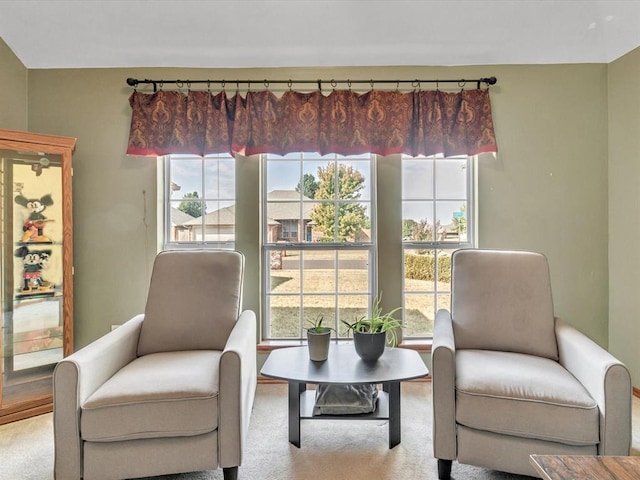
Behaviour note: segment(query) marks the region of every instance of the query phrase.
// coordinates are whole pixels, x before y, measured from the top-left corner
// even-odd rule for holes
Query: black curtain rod
[[[161,89],[164,84],[176,84],[181,87],[185,85],[189,87],[194,84],[206,84],[209,86],[215,83],[221,84],[223,88],[228,84],[235,84],[238,88],[240,83],[247,84],[250,89],[252,84],[262,84],[267,88],[272,84],[287,84],[290,88],[294,83],[301,84],[316,84],[319,90],[322,90],[322,84],[328,84],[334,87],[339,83],[343,83],[351,86],[351,84],[370,84],[372,88],[377,83],[394,84],[407,83],[411,83],[414,88],[420,87],[422,83],[457,83],[461,88],[467,83],[477,83],[477,89],[483,82],[488,86],[497,84],[496,76],[467,80],[465,79],[423,80],[418,79],[410,80],[391,80],[389,79],[377,80],[372,79],[368,80],[320,80],[322,79],[313,80],[255,80],[158,80],[127,78],[126,83],[132,87],[136,87],[141,84],[152,84],[155,93],[159,84]]]

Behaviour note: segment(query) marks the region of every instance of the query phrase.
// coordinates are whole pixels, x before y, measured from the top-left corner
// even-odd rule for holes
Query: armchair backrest
[[[452,256],[451,310],[456,348],[507,351],[536,355],[558,360],[558,351],[554,327],[554,316],[548,260],[541,254],[530,252],[469,249],[456,250]]]
[[[158,254],[155,260],[146,304],[145,315],[138,345],[138,355],[169,351],[192,350],[223,350],[227,340],[238,318],[241,309],[244,266],[244,257],[238,251],[199,251],[164,251]]]

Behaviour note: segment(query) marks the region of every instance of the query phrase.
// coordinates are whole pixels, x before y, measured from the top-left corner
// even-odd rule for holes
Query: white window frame
[[[408,250],[433,250],[437,254],[441,251],[452,253],[456,250],[464,248],[475,248],[477,244],[477,156],[463,156],[449,157],[453,159],[467,159],[466,199],[458,199],[467,203],[466,213],[467,236],[465,241],[442,241],[435,239],[431,241],[402,240],[402,257],[403,261],[402,268],[402,299],[403,325],[406,325],[406,305],[407,295],[428,295],[433,297],[434,305],[438,305],[438,296],[444,294],[451,295],[450,291],[438,291],[438,271],[436,259],[434,288],[430,290],[412,290],[408,292],[406,288],[405,255]],[[440,156],[426,157],[415,157],[403,156],[401,162],[405,160],[426,159],[434,160],[434,170],[432,176],[433,198],[412,198],[410,202],[433,202],[432,212],[434,223],[438,220],[436,215],[438,200],[436,195],[437,189],[437,177],[435,170],[439,162],[445,162],[449,159]],[[432,334],[428,336],[410,336],[405,329],[403,333],[404,338],[417,339],[427,339],[432,338]],[[404,196],[404,190],[402,187],[400,200],[402,207],[407,200]],[[404,166],[401,165],[401,174],[404,180]],[[447,202],[454,201],[457,199],[441,199]],[[434,317],[437,310],[436,306],[434,313]]]
[[[208,202],[221,202],[237,204],[237,193],[234,188],[235,195],[233,198],[229,197],[207,197],[203,192],[206,192],[205,183],[206,178],[204,174],[205,166],[205,160],[219,159],[234,160],[232,156],[219,154],[203,157],[196,155],[167,155],[160,158],[162,173],[162,210],[163,214],[162,229],[162,240],[161,244],[163,250],[196,249],[216,249],[235,250],[235,240],[229,241],[217,241],[205,240],[206,236],[205,213],[202,217],[201,229],[202,240],[186,241],[176,241],[171,239],[171,209],[174,202],[171,197],[172,190],[171,163],[172,159],[175,161],[182,159],[190,161],[197,159],[201,160],[201,177],[202,181],[200,190],[203,194],[203,197],[198,199],[205,207]],[[236,234],[234,220],[234,240]],[[219,177],[216,181],[220,182]]]
[[[377,246],[376,209],[376,157],[372,153],[365,158],[361,155],[354,156],[326,155],[322,157],[314,154],[307,159],[311,161],[335,161],[337,166],[342,161],[357,161],[365,159],[369,161],[370,169],[370,197],[367,201],[370,209],[369,214],[371,225],[371,242],[306,242],[306,228],[302,229],[302,242],[268,242],[268,191],[267,164],[269,160],[282,161],[291,161],[293,166],[296,162],[300,169],[299,179],[304,179],[304,153],[300,153],[300,157],[292,158],[290,154],[285,157],[273,155],[261,155],[262,212],[262,226],[263,275],[261,288],[262,304],[262,340],[299,340],[306,339],[305,331],[308,326],[304,324],[304,295],[320,296],[324,294],[314,292],[304,293],[304,276],[300,280],[300,310],[298,324],[298,337],[294,338],[290,337],[282,338],[272,336],[270,329],[270,298],[278,295],[270,291],[271,255],[273,251],[287,250],[300,251],[303,258],[305,252],[316,251],[335,251],[335,291],[323,295],[335,296],[334,311],[339,312],[340,296],[359,295],[367,295],[367,311],[371,310],[371,303],[377,284],[376,251]],[[368,292],[358,292],[339,291],[338,286],[339,266],[338,261],[340,253],[354,250],[366,250],[368,254]],[[331,327],[336,331],[331,335],[340,339],[348,339],[344,326],[336,314],[333,324],[322,324]],[[305,202],[300,201],[301,217],[302,219],[302,209]],[[302,260],[299,267],[301,271],[305,267]],[[333,200],[337,206],[340,199]],[[338,208],[335,208],[336,218],[338,214]],[[300,225],[297,233],[301,232]],[[354,319],[343,319],[349,321]]]

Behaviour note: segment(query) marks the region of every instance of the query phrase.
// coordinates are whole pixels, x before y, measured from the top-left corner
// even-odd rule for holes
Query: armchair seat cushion
[[[592,445],[599,443],[599,410],[597,404],[577,379],[560,364],[550,359],[526,354],[498,351],[469,349],[456,351],[456,422],[467,427],[496,433],[550,441],[573,445]]]
[[[146,438],[173,437],[198,435],[216,430],[218,426],[218,396],[220,351],[179,351],[149,354],[136,359],[120,370],[94,392],[81,407],[81,431],[84,441],[109,442]]]

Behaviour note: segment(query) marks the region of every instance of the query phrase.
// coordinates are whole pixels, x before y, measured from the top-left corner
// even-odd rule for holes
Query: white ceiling
[[[609,63],[640,45],[640,0],[313,0],[0,0],[0,35],[27,68],[157,67],[270,67],[419,65],[532,64],[559,63]]]

